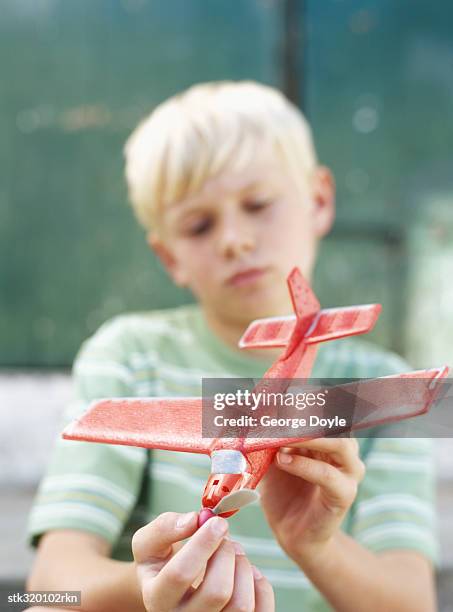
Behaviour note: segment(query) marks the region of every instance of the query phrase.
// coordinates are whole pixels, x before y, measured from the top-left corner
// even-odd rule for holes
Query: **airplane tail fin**
[[[290,293],[294,311],[296,315],[297,319],[311,319],[321,308],[320,304],[309,284],[305,279],[298,268],[295,266],[289,275],[287,281]]]
[[[248,327],[239,342],[239,348],[270,348],[287,347],[290,343],[297,323],[298,332],[300,336],[300,327],[307,328],[320,309],[320,304],[310,286],[296,266],[288,276],[287,281],[295,315],[291,315],[283,317],[274,317],[254,320]]]

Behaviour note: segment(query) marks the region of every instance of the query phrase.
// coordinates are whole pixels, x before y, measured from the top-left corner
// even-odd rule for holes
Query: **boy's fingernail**
[[[209,528],[214,535],[218,537],[225,535],[228,530],[228,524],[226,520],[220,517],[214,517],[207,522]]]
[[[177,519],[176,523],[176,527],[180,529],[183,528],[187,527],[194,518],[194,517],[196,513],[195,512],[191,512],[189,513],[183,514]]]
[[[256,580],[261,580],[259,579],[263,578],[263,574],[260,572],[256,566],[252,565],[252,569],[253,575]]]
[[[293,460],[293,456],[290,454],[279,452],[278,455],[278,459],[279,463],[286,464],[288,464],[292,462]]]

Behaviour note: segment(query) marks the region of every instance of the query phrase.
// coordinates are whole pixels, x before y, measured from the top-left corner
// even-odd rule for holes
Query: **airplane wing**
[[[62,435],[66,439],[136,446],[148,448],[210,454],[213,449],[238,447],[246,454],[293,444],[298,441],[338,433],[345,430],[337,427],[327,431],[324,425],[317,427],[307,427],[306,434],[299,437],[290,434],[277,438],[263,437],[267,430],[263,428],[262,436],[238,439],[202,438],[202,398],[114,398],[99,400],[93,403],[82,416],[67,426]],[[342,408],[351,416],[349,429],[368,428],[416,416],[427,412],[437,397],[441,379],[448,375],[449,367],[444,367],[349,383],[329,388],[329,398],[336,398],[328,404],[334,406],[330,413],[322,413],[322,417],[342,416]],[[412,379],[412,384],[400,384],[403,379]]]
[[[310,327],[307,331],[304,340],[307,344],[312,344],[349,336],[366,333],[372,329],[377,320],[382,308],[380,304],[368,304],[366,305],[334,308],[321,310],[315,317]]]
[[[141,447],[209,454],[214,439],[202,438],[202,398],[114,398],[100,400],[93,403],[82,416],[65,428],[62,437],[66,439],[136,446]]]
[[[279,438],[249,437],[243,439],[243,452],[247,453],[291,445],[297,442],[329,435],[336,435],[345,431],[367,428],[394,422],[424,414],[429,410],[439,394],[441,380],[448,375],[449,367],[443,367],[417,371],[374,379],[366,379],[329,388],[329,401],[326,407],[331,405],[333,409],[320,410],[318,416],[325,418],[337,415],[346,417],[347,427],[334,426],[330,430],[324,425],[306,428],[306,434],[299,437],[290,436],[291,428],[287,427],[288,437]],[[265,434],[268,429],[263,427],[261,432]],[[303,418],[305,412],[301,412],[298,418]],[[317,414],[312,409],[309,414]],[[410,381],[407,385],[403,380]],[[283,427],[279,427],[283,434]]]

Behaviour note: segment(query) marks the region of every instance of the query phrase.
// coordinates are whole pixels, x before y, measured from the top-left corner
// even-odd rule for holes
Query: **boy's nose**
[[[218,246],[220,254],[225,258],[232,259],[242,255],[254,249],[255,241],[250,231],[246,228],[239,225],[230,225],[223,228],[222,232],[219,238]]]

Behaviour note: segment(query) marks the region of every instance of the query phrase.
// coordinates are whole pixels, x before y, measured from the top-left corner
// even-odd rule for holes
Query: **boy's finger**
[[[232,595],[228,604],[221,612],[234,612],[238,610],[255,610],[255,597],[254,578],[251,564],[241,550],[236,553],[235,562],[234,587]]]
[[[228,524],[226,520],[220,517],[215,517],[205,523],[168,562],[150,582],[147,590],[145,602],[151,609],[164,610],[170,610],[177,606],[192,584],[204,569],[210,558],[217,549],[228,530]]]
[[[255,601],[255,605],[254,612],[275,612],[275,599],[273,590],[271,585],[268,581],[255,566],[252,566],[254,579]]]
[[[359,450],[359,445],[357,439],[353,437],[319,437],[292,444],[287,448],[307,448],[327,452],[337,452],[341,454],[351,451],[357,453]]]
[[[320,485],[332,502],[342,507],[345,505],[346,493],[349,500],[348,486],[352,484],[352,480],[335,467],[326,462],[295,454],[288,454],[279,452],[277,456],[277,466],[285,471],[301,478],[313,484]]]
[[[188,537],[196,531],[198,516],[196,512],[192,512],[185,514],[180,514],[172,512],[168,512],[160,515],[158,517],[135,533],[132,539],[132,549],[135,562],[139,564],[151,562],[155,560],[161,560],[167,557],[172,551],[172,544]]]
[[[349,473],[354,474],[361,470],[361,461],[358,453],[359,449],[358,443],[355,438],[317,438],[292,445],[287,448],[298,450],[305,449],[329,454],[335,462]]]
[[[209,560],[203,580],[201,584],[183,608],[184,612],[217,612],[224,609],[228,603],[232,595],[234,587],[235,569],[235,550],[232,542],[224,539],[218,548]]]

